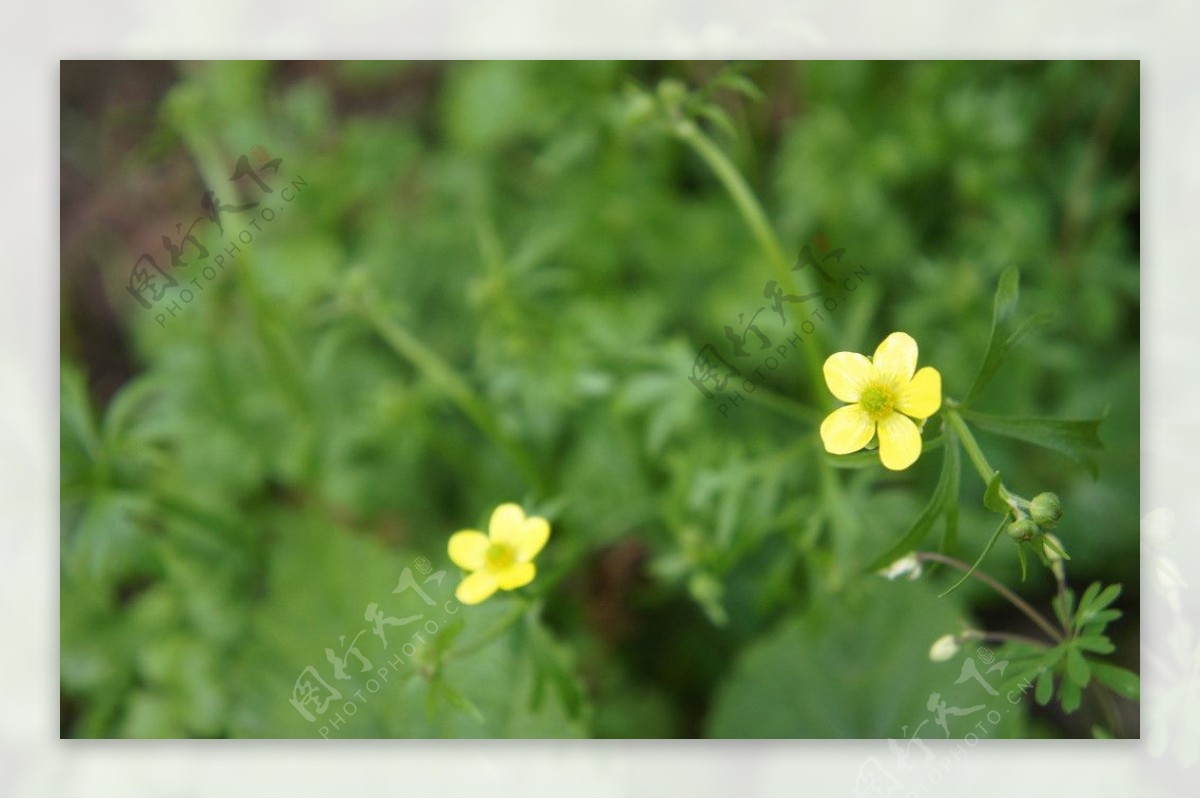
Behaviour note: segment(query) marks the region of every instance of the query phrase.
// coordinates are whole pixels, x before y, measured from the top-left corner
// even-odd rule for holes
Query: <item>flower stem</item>
[[[714,172],[731,197],[758,244],[768,259],[776,274],[776,279],[781,287],[796,283],[804,294],[815,294],[818,289],[811,282],[806,272],[798,272],[794,277],[790,270],[790,263],[759,202],[739,171],[723,151],[690,120],[680,119],[671,126],[674,135],[693,149]],[[819,399],[820,388],[823,384],[821,344],[815,332],[802,338],[814,398]]]
[[[968,426],[960,415],[952,401],[947,399],[945,410],[945,417],[958,435],[973,464],[980,475],[985,485],[989,485],[996,471],[991,467]]]
[[[820,291],[805,271],[792,273],[790,262],[760,203],[738,169],[723,151],[691,120],[679,118],[671,123],[672,133],[696,152],[715,174],[730,196],[770,264],[780,288],[796,284],[804,295],[815,294]],[[841,498],[840,485],[832,465],[823,458],[817,457],[817,468],[821,477],[821,487],[827,503],[833,510],[831,521],[839,527],[841,534],[834,537],[835,544],[843,549],[842,556],[847,555],[859,533],[858,523],[846,510]],[[818,407],[829,406],[829,397],[822,394],[824,384],[822,344],[816,330],[802,338],[803,347],[813,403]],[[796,314],[789,304],[790,314],[794,321]],[[839,557],[836,562],[846,563],[845,557]],[[835,575],[833,582],[838,584],[839,578]]]
[[[1026,602],[1001,583],[982,571],[975,570],[971,575],[989,586],[1012,604],[1032,621],[1056,643],[1063,641],[1063,636],[1051,625],[1049,621]],[[972,570],[969,565],[952,557],[935,552],[919,552],[914,554],[919,560],[940,562],[964,572]]]
[[[530,609],[531,605],[525,600],[516,596],[513,608],[493,627],[486,632],[479,638],[459,648],[447,652],[443,659],[459,658],[476,652],[488,646],[502,635]]]

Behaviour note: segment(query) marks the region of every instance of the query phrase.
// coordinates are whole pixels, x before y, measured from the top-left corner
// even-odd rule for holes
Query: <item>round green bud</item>
[[[1044,492],[1034,497],[1030,504],[1030,514],[1034,522],[1045,528],[1053,528],[1062,516],[1062,511],[1059,499],[1054,493]]]
[[[1007,528],[1008,535],[1015,540],[1021,542],[1025,542],[1033,540],[1040,532],[1037,524],[1028,518],[1021,518],[1009,524]]]

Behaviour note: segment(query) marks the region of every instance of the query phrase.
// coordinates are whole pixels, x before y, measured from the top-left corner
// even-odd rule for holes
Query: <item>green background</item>
[[[1005,604],[973,584],[941,600],[932,584],[886,583],[863,568],[904,533],[934,487],[940,458],[925,456],[909,471],[838,470],[836,498],[821,486],[812,397],[833,400],[810,380],[798,348],[725,416],[687,380],[703,344],[734,359],[724,329],[760,309],[773,268],[708,165],[661,126],[644,102],[664,78],[704,88],[726,68],[717,63],[63,63],[62,74],[62,735],[71,737],[318,736],[323,722],[308,722],[288,702],[297,676],[311,664],[333,683],[324,652],[360,630],[370,601],[395,617],[424,611],[392,588],[420,556],[447,575],[431,588],[445,602],[460,576],[444,552],[452,531],[484,525],[493,506],[511,500],[550,518],[554,529],[531,587],[436,619],[435,651],[473,650],[435,670],[401,669],[373,694],[360,673],[337,687],[368,696],[330,737],[901,737],[925,719],[932,690],[964,707],[987,698],[955,682],[961,661],[930,663],[928,645],[965,623],[1028,632]],[[1047,313],[1052,321],[1023,342],[978,405],[988,412],[1081,418],[1105,415],[1097,479],[1060,454],[981,434],[989,459],[1018,492],[1058,492],[1067,514],[1057,532],[1072,556],[1071,583],[1123,582],[1114,661],[1136,670],[1138,660],[1139,72],[1136,62],[741,64],[762,98],[715,86],[703,127],[746,176],[785,250],[845,248],[836,276],[865,275],[819,323],[822,350],[868,352],[893,329],[911,333],[953,397],[966,392],[987,346],[995,281],[1007,265],[1022,269],[1021,313]],[[230,203],[260,200],[278,213],[208,282],[199,263],[171,269],[158,242],[197,217],[206,187]],[[1064,717],[1023,701],[990,735],[1087,736],[1095,709]],[[125,290],[131,266],[146,251],[194,293],[144,311]],[[960,556],[972,561],[994,526],[969,465],[962,473]],[[281,160],[272,195],[228,181],[238,157],[258,145]],[[206,220],[197,233],[215,258],[252,215],[227,214],[224,237]],[[1013,585],[1019,579],[1013,548],[1002,540],[985,568]],[[795,334],[769,307],[757,321],[774,348]],[[1038,568],[1019,591],[1044,606],[1053,582]],[[534,610],[491,641],[493,626],[526,601]],[[368,631],[361,649],[377,667],[388,653]],[[1125,704],[1121,734],[1137,735],[1137,706]]]

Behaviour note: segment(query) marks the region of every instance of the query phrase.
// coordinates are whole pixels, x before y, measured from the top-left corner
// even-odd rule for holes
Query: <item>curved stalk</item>
[[[1001,583],[984,572],[976,570],[970,575],[989,586],[1012,604],[1032,621],[1056,643],[1061,642],[1063,637],[1048,620],[1022,599]],[[970,571],[971,567],[967,564],[954,558],[935,552],[917,552],[915,557],[922,561],[936,561],[952,567],[961,571]]]

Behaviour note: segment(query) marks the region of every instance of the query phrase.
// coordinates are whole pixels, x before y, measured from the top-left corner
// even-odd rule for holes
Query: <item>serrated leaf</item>
[[[983,499],[983,503],[986,508],[995,512],[1006,513],[1009,511],[1009,506],[1005,501],[1002,494],[1002,489],[1003,485],[999,471],[994,472],[986,488]]]
[[[1060,452],[1088,469],[1094,478],[1097,474],[1097,468],[1091,453],[1102,450],[1103,446],[1098,437],[1098,429],[1103,419],[1071,420],[1042,417],[1012,417],[981,413],[965,409],[962,414],[981,430],[1033,444]]]
[[[1107,686],[1119,695],[1131,699],[1137,700],[1140,695],[1140,677],[1135,673],[1126,669],[1110,664],[1092,661],[1091,666],[1092,672],[1098,681]]]

